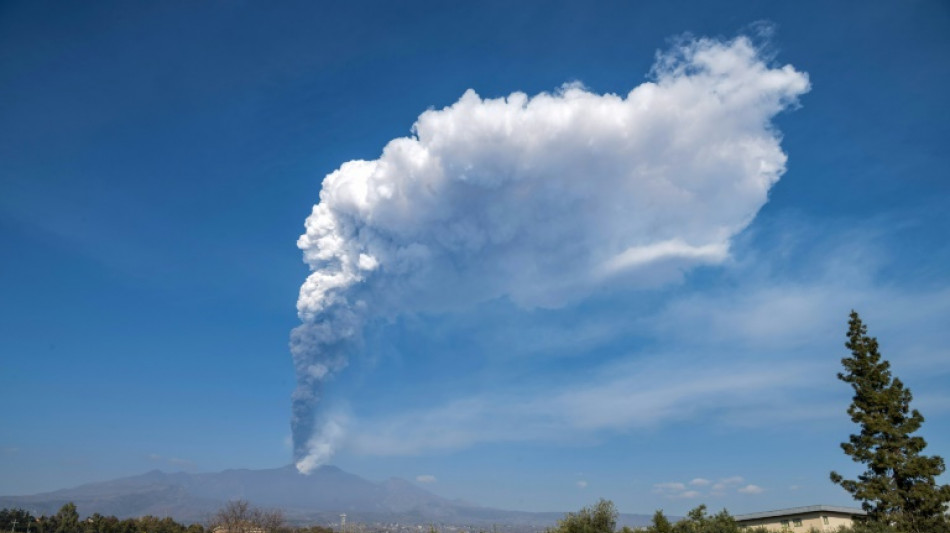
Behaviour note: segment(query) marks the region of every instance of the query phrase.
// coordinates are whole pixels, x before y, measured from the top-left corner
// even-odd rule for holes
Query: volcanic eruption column
[[[327,461],[343,436],[343,426],[319,411],[322,384],[346,366],[349,355],[358,349],[366,319],[409,311],[438,312],[503,297],[524,308],[564,306],[602,287],[647,288],[677,281],[691,266],[720,263],[728,257],[730,240],[751,222],[785,169],[786,158],[771,119],[809,89],[808,76],[792,68],[769,65],[749,38],[739,37],[731,41],[700,39],[683,42],[658,57],[649,79],[624,96],[594,94],[577,83],[531,97],[517,92],[505,98],[483,99],[470,89],[450,107],[422,112],[408,137],[391,140],[376,161],[350,160],[324,179],[319,199],[298,242],[311,273],[301,288],[297,308],[302,324],[292,331],[290,344],[296,373],[292,420],[294,460],[304,474]]]

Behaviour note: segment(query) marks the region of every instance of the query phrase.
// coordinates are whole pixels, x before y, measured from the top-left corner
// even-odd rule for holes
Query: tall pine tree
[[[937,485],[935,478],[946,469],[942,457],[921,455],[926,443],[922,437],[912,436],[922,425],[924,418],[916,409],[910,409],[911,393],[898,378],[892,377],[889,362],[881,359],[876,338],[867,336],[867,329],[856,312],[850,314],[847,348],[851,350],[851,356],[841,360],[846,372],[838,374],[838,378],[851,385],[855,393],[848,412],[853,422],[860,426],[860,433],[851,435],[848,442],[842,443],[842,450],[855,461],[866,465],[867,469],[854,480],[845,479],[836,472],[831,472],[831,481],[840,485],[857,500],[861,501],[871,520],[895,526],[898,530],[910,533],[948,531],[945,502],[950,501],[950,485]]]

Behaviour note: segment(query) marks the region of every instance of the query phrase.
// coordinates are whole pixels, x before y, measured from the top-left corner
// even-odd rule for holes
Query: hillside
[[[403,479],[391,478],[382,482],[372,482],[333,466],[324,466],[309,475],[301,475],[291,466],[281,468],[256,470],[236,469],[213,473],[167,473],[155,470],[139,475],[28,496],[0,496],[0,508],[23,508],[38,514],[52,514],[66,502],[74,502],[83,516],[96,512],[123,518],[147,515],[168,516],[183,522],[206,522],[226,501],[244,499],[259,507],[282,509],[289,522],[335,524],[340,513],[346,513],[352,522],[396,522],[408,524],[425,524],[438,523],[480,526],[499,524],[539,527],[555,524],[561,513],[536,513],[494,509],[442,498]],[[621,515],[621,524],[633,526],[645,524],[650,520],[647,515]]]

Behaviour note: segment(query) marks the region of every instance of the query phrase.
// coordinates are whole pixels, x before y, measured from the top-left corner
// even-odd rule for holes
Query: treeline
[[[655,512],[650,526],[633,530],[626,526],[618,530],[617,525],[618,512],[611,501],[602,499],[597,503],[574,513],[568,513],[555,527],[547,529],[545,533],[633,533],[637,531],[645,533],[776,533],[763,526],[755,527],[741,527],[731,515],[724,509],[718,513],[710,515],[705,505],[701,505],[688,512],[687,516],[675,522],[671,522],[660,509]],[[839,527],[835,533],[911,533],[908,530],[872,521],[856,523],[850,527]],[[922,533],[946,533],[950,532],[947,528],[942,526]],[[804,530],[795,529],[796,533],[820,533],[816,529]]]
[[[321,526],[293,527],[286,523],[280,511],[268,511],[252,507],[245,501],[233,501],[217,512],[207,524],[182,524],[169,517],[161,518],[149,515],[137,518],[120,519],[114,516],[106,516],[95,513],[81,520],[76,507],[72,502],[63,505],[55,515],[35,517],[24,509],[0,509],[0,533],[210,533],[333,533],[333,529]]]
[[[333,533],[332,528],[317,525],[304,527],[294,527],[287,524],[281,510],[267,510],[251,506],[246,500],[238,500],[229,502],[215,514],[208,525],[209,533]]]
[[[654,515],[650,526],[635,530],[653,533],[769,533],[765,527],[741,528],[730,514],[725,510],[710,516],[705,505],[701,505],[689,512],[685,518],[673,523],[659,509]],[[602,499],[597,503],[574,513],[569,513],[552,528],[547,529],[545,533],[617,533],[617,524],[618,512],[611,501]],[[635,531],[625,526],[618,533],[632,533]]]
[[[119,519],[114,516],[106,516],[96,513],[83,520],[80,519],[76,506],[72,503],[66,503],[55,515],[35,517],[30,513],[22,509],[0,509],[0,531],[18,533],[211,533],[201,524],[183,525],[170,518],[160,518],[153,516],[125,519]]]
[[[650,526],[635,530],[652,533],[768,533],[766,528],[741,528],[730,514],[725,510],[713,515],[709,515],[705,505],[701,505],[689,512],[685,518],[673,523],[659,509],[654,515]],[[574,513],[569,513],[552,528],[547,529],[545,533],[617,533],[617,525],[618,511],[610,500],[602,499],[597,503]],[[635,531],[626,526],[619,530],[619,533],[631,533]]]

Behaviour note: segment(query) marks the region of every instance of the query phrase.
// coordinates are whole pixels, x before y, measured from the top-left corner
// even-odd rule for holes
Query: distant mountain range
[[[140,475],[29,496],[0,496],[0,508],[22,508],[37,514],[53,514],[65,503],[74,502],[83,517],[96,512],[123,518],[148,515],[173,517],[176,521],[206,523],[227,501],[242,499],[257,507],[282,510],[290,523],[336,524],[340,513],[347,513],[348,521],[365,523],[442,524],[465,525],[485,528],[495,524],[538,528],[553,525],[563,513],[537,513],[491,509],[460,501],[441,498],[403,479],[392,478],[377,484],[333,466],[323,466],[309,475],[300,475],[292,465],[283,468],[257,470],[239,469],[213,473],[166,473],[156,470]],[[635,526],[649,524],[650,515],[621,515],[621,525]]]

